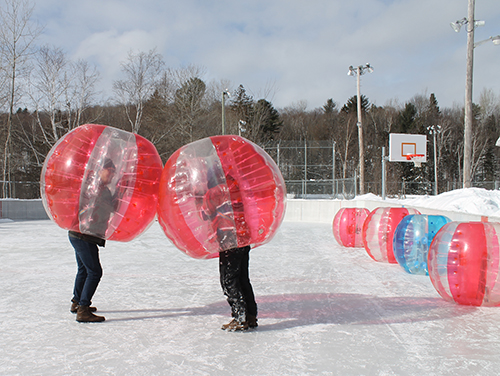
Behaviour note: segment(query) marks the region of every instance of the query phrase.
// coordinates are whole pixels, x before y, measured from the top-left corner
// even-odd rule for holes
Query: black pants
[[[250,246],[232,249],[219,253],[219,266],[221,286],[224,294],[227,298],[228,303],[231,307],[232,317],[241,322],[247,321],[248,315],[257,316],[257,307],[253,290],[249,278],[249,258]]]

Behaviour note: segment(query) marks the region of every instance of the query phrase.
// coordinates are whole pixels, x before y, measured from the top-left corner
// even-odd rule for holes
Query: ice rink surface
[[[105,275],[92,302],[107,319],[104,323],[78,323],[69,311],[73,281],[76,271],[74,253],[64,230],[47,221],[0,222],[0,375],[498,375],[500,371],[500,308],[468,307],[446,302],[437,293],[428,277],[407,274],[398,264],[378,263],[372,260],[363,248],[343,248],[335,242],[330,224],[284,222],[272,242],[251,251],[250,274],[259,307],[259,328],[248,332],[224,332],[219,327],[230,320],[229,309],[219,285],[217,260],[198,260],[188,257],[173,246],[156,223],[137,239],[128,243],[109,242],[100,252]]]

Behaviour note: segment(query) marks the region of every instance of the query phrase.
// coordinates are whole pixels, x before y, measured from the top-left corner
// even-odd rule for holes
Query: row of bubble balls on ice
[[[437,215],[423,215],[413,208],[400,208],[378,207],[371,212],[365,208],[341,208],[336,214],[333,221],[333,234],[339,244],[346,247],[364,247],[371,258],[378,262],[398,263],[409,273],[414,274],[429,275],[433,285],[437,291],[445,300],[464,305],[481,306],[500,306],[500,223],[478,222],[454,222],[445,216]]]
[[[210,137],[183,146],[174,153],[163,167],[159,154],[153,144],[141,136],[105,125],[87,124],[78,127],[68,133],[53,146],[45,160],[41,176],[41,193],[43,204],[50,218],[61,228],[116,241],[128,242],[144,232],[157,217],[166,236],[182,251],[194,258],[216,258],[221,251],[249,245],[254,247],[267,243],[275,234],[283,219],[286,205],[286,187],[278,167],[269,155],[257,145],[241,137],[232,135]]]

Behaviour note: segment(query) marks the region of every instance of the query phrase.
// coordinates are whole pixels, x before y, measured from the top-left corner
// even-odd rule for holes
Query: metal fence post
[[[357,171],[355,171],[354,174],[354,197],[358,196],[357,195]]]
[[[336,143],[337,142],[333,141],[332,148],[332,194],[334,198],[336,197],[335,176],[336,173],[335,168],[335,161]]]
[[[307,142],[308,141],[304,140],[304,183],[304,198],[306,194],[307,196],[307,168],[308,170],[307,161]]]
[[[279,168],[280,166],[280,147],[281,139],[278,143],[277,148],[277,164]]]
[[[382,199],[385,200],[386,198],[386,164],[385,147],[382,147],[382,188],[381,186],[382,193],[381,191]]]

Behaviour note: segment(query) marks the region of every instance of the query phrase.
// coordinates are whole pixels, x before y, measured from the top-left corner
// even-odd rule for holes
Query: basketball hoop
[[[406,159],[413,162],[416,168],[417,167],[421,167],[422,162],[424,162],[425,161],[424,154],[407,154],[406,157]]]

